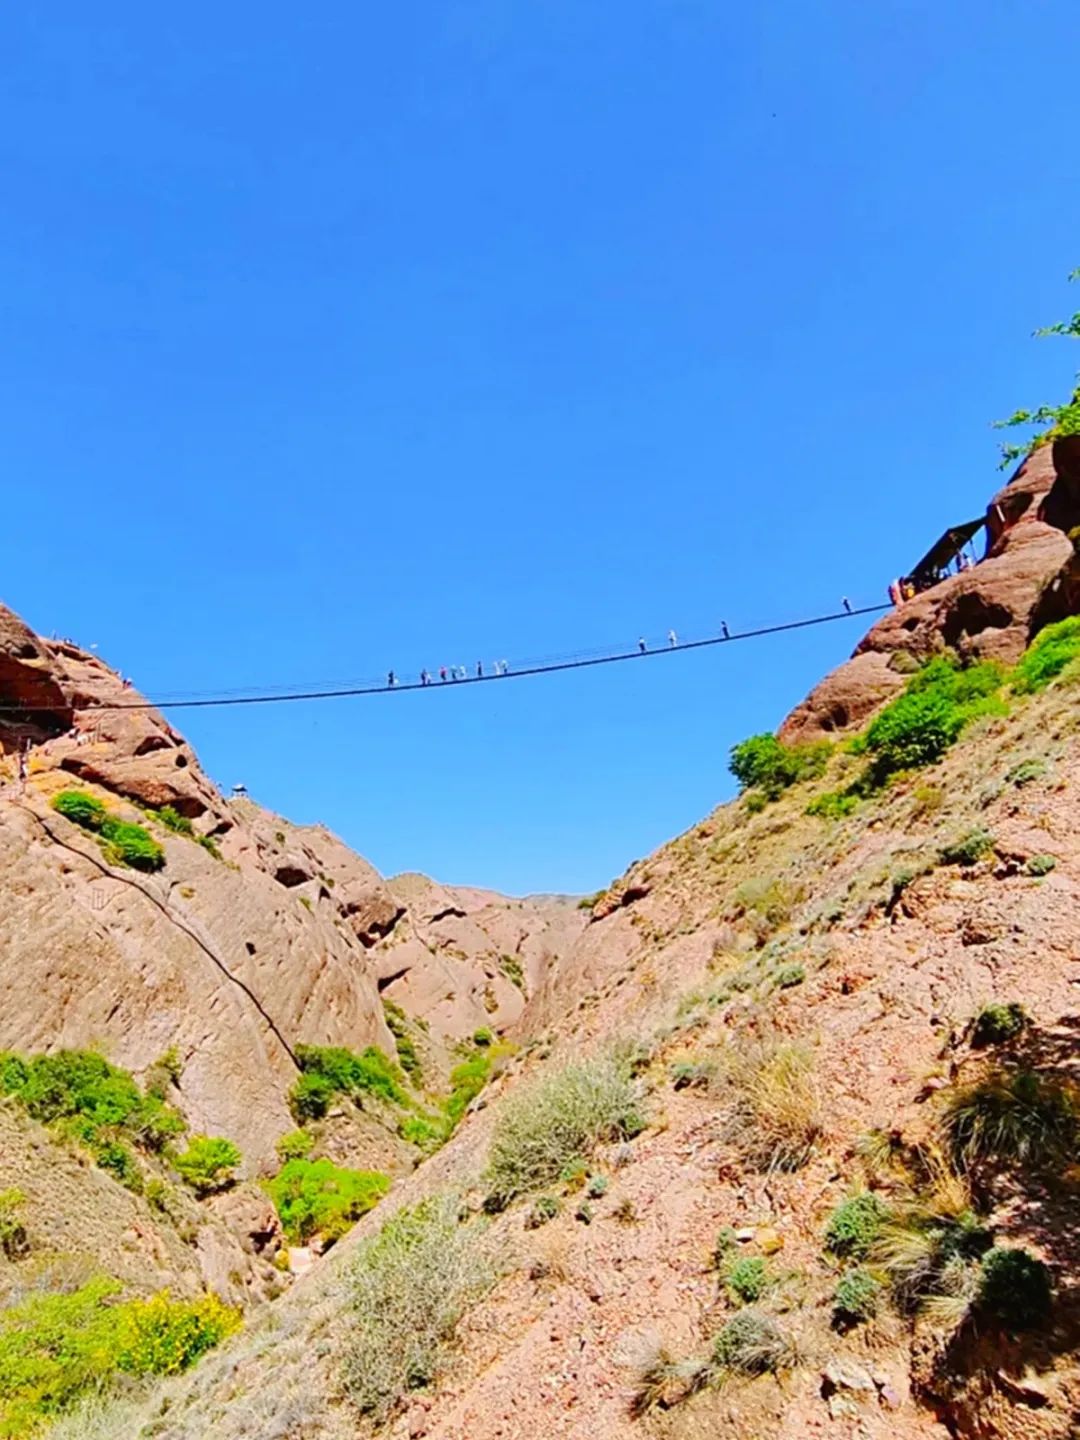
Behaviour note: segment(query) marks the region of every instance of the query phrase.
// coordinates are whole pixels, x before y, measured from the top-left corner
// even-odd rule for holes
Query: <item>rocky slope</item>
[[[153,1025],[169,993],[182,993],[203,1027],[182,1031],[192,1070],[190,1113],[248,1126],[252,1148],[288,1124],[279,1106],[295,1040],[370,1036],[389,1046],[378,1001],[388,996],[426,1023],[433,1048],[485,1021],[510,1028],[521,1046],[444,1147],[416,1168],[389,1155],[398,1180],[383,1203],[280,1298],[250,1314],[246,1330],[183,1378],[63,1434],[81,1440],[336,1440],[378,1433],[346,1387],[348,1355],[363,1316],[351,1309],[357,1257],[397,1208],[447,1190],[459,1198],[461,1228],[493,1245],[500,1273],[446,1329],[454,1343],[427,1385],[403,1388],[380,1429],[394,1440],[675,1437],[1065,1440],[1080,1433],[1080,1235],[1075,1224],[1076,1155],[990,1166],[957,1159],[943,1126],[970,1081],[1029,1071],[1060,1100],[1056,1121],[1075,1148],[1080,1060],[1080,849],[1074,821],[1080,790],[1076,665],[1039,694],[1006,688],[933,764],[867,787],[864,755],[841,744],[776,797],[750,791],[632,868],[584,913],[561,901],[513,902],[408,876],[384,882],[320,830],[301,830],[213,792],[176,736],[141,754],[111,755],[109,799],[142,800],[137,761],[154,760],[146,783],[164,783],[169,749],[185,754],[174,802],[220,840],[222,862],[181,836],[169,838],[166,870],[132,888],[46,802],[92,744],[57,735],[60,703],[78,732],[87,718],[72,702],[69,670],[92,659],[14,631],[0,670],[35,746],[27,785],[0,804],[0,816],[36,857],[36,870],[11,886],[14,1004],[34,1018],[17,1043],[55,1044],[79,1005],[110,1026],[105,990],[126,1009],[111,1045],[147,1064],[163,1045],[123,1031]],[[783,726],[790,742],[858,729],[931,653],[1015,661],[1045,623],[1079,611],[1072,529],[1080,519],[1069,445],[1039,451],[991,503],[988,558],[891,613]],[[863,1324],[838,1324],[833,1297],[847,1264],[825,1241],[838,1205],[869,1188],[910,1244],[942,1232],[971,1245],[1020,1248],[1048,1267],[1054,1298],[1050,1320],[1029,1328],[988,1318],[967,1292],[935,1292],[937,1310],[880,1303]],[[618,1052],[633,1071],[641,1120],[546,1178],[547,1208],[538,1214],[531,1194],[497,1206],[487,1165],[507,1116],[543,1103],[535,1086],[584,1056]],[[702,1363],[741,1308],[730,1278],[735,1260],[757,1262],[765,1321],[784,1337],[785,1365],[741,1378]],[[268,1096],[247,1122],[214,1088],[224,1074],[260,1103],[241,1051],[257,1043]],[[972,1021],[989,1005],[1023,1007],[1024,1024],[1000,1046],[978,1045]],[[56,919],[59,900],[103,883],[117,888],[104,907],[82,901],[80,930]],[[26,927],[53,924],[71,970],[36,960]],[[958,1249],[949,1260],[957,1286],[982,1272]],[[78,970],[75,932],[91,937],[96,966]],[[192,936],[171,940],[173,887]],[[176,960],[159,973],[158,946],[172,944]],[[1051,1123],[1029,1096],[1032,1125]],[[33,973],[24,995],[17,966]]]

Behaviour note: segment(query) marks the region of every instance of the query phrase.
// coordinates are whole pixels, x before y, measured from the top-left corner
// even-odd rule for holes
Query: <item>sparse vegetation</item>
[[[754,788],[770,800],[775,800],[789,787],[803,780],[819,778],[824,772],[831,749],[829,742],[818,742],[806,745],[786,746],[770,732],[749,737],[732,748],[729,767],[743,791]]]
[[[858,806],[860,797],[854,790],[825,792],[814,799],[806,808],[806,814],[829,820],[839,820],[851,814]]]
[[[780,967],[775,976],[777,986],[782,989],[792,988],[805,982],[806,972],[804,966],[799,963],[793,963]]]
[[[871,1264],[885,1276],[898,1307],[906,1311],[929,1309],[939,1320],[954,1326],[966,1312],[977,1287],[978,1261],[993,1243],[990,1233],[972,1212],[958,1203],[960,1197],[931,1197],[925,1201],[913,1201],[889,1212],[873,1245]]]
[[[520,1090],[505,1101],[496,1120],[489,1153],[487,1176],[492,1205],[499,1207],[557,1178],[568,1160],[588,1154],[600,1142],[631,1138],[643,1128],[637,1089],[625,1065],[610,1057],[570,1065]]]
[[[1036,433],[1030,438],[1022,442],[1002,445],[1001,468],[1005,468],[1028,455],[1041,444],[1080,432],[1080,384],[1073,391],[1070,399],[1058,406],[1043,405],[1032,411],[1020,409],[1004,420],[994,422],[994,428],[1002,429],[1009,428],[1034,429]],[[1080,338],[1080,314],[1074,314],[1070,319],[1037,329],[1034,333],[1037,338],[1057,337]],[[1068,278],[1071,282],[1080,277],[1080,271],[1073,271]]]
[[[23,1211],[26,1201],[25,1195],[17,1189],[11,1188],[0,1192],[0,1253],[10,1261],[16,1261],[25,1257],[30,1251],[29,1235],[23,1219]]]
[[[974,1020],[972,1031],[972,1044],[978,1048],[1005,1043],[1013,1039],[1022,1032],[1028,1023],[1028,1017],[1022,1005],[1018,1001],[1003,1003],[993,1003],[983,1007]]]
[[[758,1042],[737,1046],[727,1060],[727,1076],[732,1092],[726,1130],[738,1146],[746,1162],[763,1171],[799,1169],[808,1160],[821,1129],[821,1104],[812,1052],[799,1043]]]
[[[557,1217],[561,1210],[561,1201],[555,1196],[546,1194],[537,1197],[530,1208],[525,1220],[526,1228],[531,1229],[539,1228]]]
[[[482,1226],[459,1224],[457,1198],[443,1195],[396,1213],[377,1235],[360,1246],[350,1271],[352,1332],[343,1363],[342,1377],[345,1389],[359,1410],[378,1421],[388,1419],[409,1392],[431,1383],[440,1370],[461,1315],[492,1286],[498,1273]]]
[[[994,835],[979,826],[943,847],[939,853],[941,863],[947,865],[973,866],[993,851],[995,843]]]
[[[304,1243],[317,1233],[327,1242],[338,1240],[364,1214],[374,1207],[390,1187],[390,1177],[379,1172],[361,1171],[338,1167],[328,1159],[312,1160],[297,1157],[287,1160],[280,1172],[266,1184],[287,1237],[296,1243]]]
[[[1022,788],[1045,775],[1047,770],[1046,762],[1037,757],[1031,757],[1014,765],[1006,774],[1005,782],[1018,788]]]
[[[157,810],[148,812],[167,829],[174,833],[182,835],[190,838],[195,833],[190,819],[180,814],[174,807],[164,806]]]
[[[173,1165],[183,1180],[201,1197],[227,1188],[233,1181],[235,1169],[241,1163],[241,1153],[234,1143],[225,1138],[194,1135],[185,1151],[173,1157]]]
[[[523,970],[520,960],[515,956],[504,954],[499,957],[499,966],[505,976],[521,991],[525,991],[525,979]]]
[[[747,1308],[734,1315],[723,1327],[713,1342],[713,1361],[720,1371],[751,1376],[777,1372],[794,1364],[794,1346],[775,1320],[758,1310]]]
[[[394,1039],[398,1060],[402,1070],[411,1082],[416,1086],[422,1082],[422,1065],[409,1030],[408,1018],[403,1010],[393,1002],[384,999],[384,1012],[387,1025]]]

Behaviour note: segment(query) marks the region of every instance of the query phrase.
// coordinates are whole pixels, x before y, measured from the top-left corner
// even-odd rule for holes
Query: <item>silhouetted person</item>
[[[670,647],[673,648],[677,647],[678,643],[678,638],[674,629],[670,629],[668,633],[668,642]]]
[[[446,682],[448,677],[448,673],[445,666],[441,666],[439,672],[441,681]]]
[[[639,653],[646,654],[647,646],[646,641],[644,637],[640,637],[638,643]]]
[[[481,661],[478,661],[476,667],[476,678],[483,678],[483,666]]]
[[[850,601],[846,596],[842,598],[842,604],[844,609],[848,614],[852,613],[852,606]]]
[[[728,625],[726,621],[721,621],[721,628],[724,640],[728,640],[731,638]]]

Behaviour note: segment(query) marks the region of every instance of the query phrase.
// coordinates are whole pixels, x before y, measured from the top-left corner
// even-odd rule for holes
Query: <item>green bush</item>
[[[487,1171],[491,1203],[497,1207],[557,1179],[566,1161],[589,1154],[600,1142],[630,1138],[643,1128],[637,1090],[624,1065],[608,1057],[569,1065],[511,1095],[501,1106],[492,1134]]]
[[[725,1287],[732,1298],[743,1304],[752,1304],[761,1298],[768,1285],[768,1273],[765,1260],[759,1257],[744,1257],[734,1261],[727,1269],[724,1278]]]
[[[1080,1087],[1074,1081],[1028,1068],[994,1070],[973,1084],[957,1090],[946,1098],[942,1124],[955,1163],[965,1171],[990,1160],[999,1164],[1035,1165],[1072,1155],[1080,1137]]]
[[[72,1409],[86,1395],[106,1393],[123,1376],[167,1375],[179,1373],[241,1324],[239,1314],[211,1295],[188,1301],[172,1301],[166,1292],[150,1299],[116,1303],[122,1287],[107,1277],[96,1277],[70,1293],[36,1293],[0,1312],[0,1435],[27,1438],[55,1418]]]
[[[182,1372],[241,1325],[240,1312],[224,1304],[216,1295],[208,1294],[189,1301],[173,1301],[166,1290],[149,1299],[132,1301],[120,1308],[116,1337],[118,1369],[132,1375],[174,1375]]]
[[[306,1121],[320,1119],[326,1115],[337,1093],[334,1084],[325,1077],[316,1073],[305,1073],[300,1075],[290,1090],[288,1098],[289,1107],[294,1119],[301,1125]]]
[[[721,1371],[730,1371],[750,1376],[779,1371],[790,1366],[794,1360],[794,1347],[775,1320],[757,1310],[745,1309],[733,1316],[724,1326],[715,1338],[713,1346],[713,1361]]]
[[[783,791],[799,781],[821,777],[824,772],[831,748],[828,742],[786,747],[771,732],[750,737],[732,747],[729,768],[743,791],[757,786],[768,799],[776,799]]]
[[[444,1117],[433,1117],[425,1115],[410,1115],[402,1118],[398,1126],[398,1133],[406,1142],[426,1151],[435,1151],[449,1138],[449,1125]]]
[[[99,832],[109,813],[104,804],[97,798],[85,792],[76,790],[68,790],[56,794],[51,801],[52,808],[69,820],[85,829]]]
[[[833,1319],[839,1326],[850,1326],[864,1322],[876,1314],[882,1284],[871,1274],[860,1267],[845,1272],[838,1281],[833,1294]]]
[[[606,1195],[611,1184],[605,1175],[594,1175],[589,1178],[586,1188],[586,1195],[592,1199],[599,1199]]]
[[[779,988],[783,989],[795,987],[803,983],[806,978],[806,972],[804,966],[798,963],[793,963],[780,968],[776,975],[776,982]]]
[[[108,816],[101,826],[100,833],[105,843],[104,850],[107,861],[146,872],[152,872],[162,868],[165,863],[164,850],[144,827]]]
[[[831,820],[837,820],[848,816],[857,808],[860,796],[852,790],[826,792],[819,796],[808,805],[805,814]]]
[[[993,1003],[986,1006],[979,1012],[974,1022],[972,1034],[972,1044],[979,1047],[1004,1043],[1016,1037],[1028,1025],[1028,1017],[1022,1005],[1016,1001],[1005,1003]]]
[[[539,1228],[557,1217],[561,1209],[561,1202],[556,1196],[548,1195],[540,1195],[533,1203],[526,1217],[526,1228],[533,1229]]]
[[[0,1192],[0,1251],[10,1262],[24,1258],[31,1251],[29,1235],[22,1217],[22,1213],[26,1198],[21,1191],[13,1188]]]
[[[314,1147],[315,1138],[307,1129],[300,1128],[281,1136],[275,1143],[275,1150],[280,1160],[284,1163],[292,1160],[307,1159]]]
[[[939,853],[940,862],[947,865],[971,866],[979,862],[993,851],[995,843],[994,835],[980,827],[974,829],[942,848]]]
[[[482,1027],[474,1032],[473,1037],[473,1044],[478,1047],[487,1047],[493,1044],[494,1040],[494,1035],[490,1028],[486,1027]]]
[[[99,1165],[136,1192],[142,1187],[142,1174],[126,1141],[155,1154],[185,1129],[180,1113],[152,1094],[143,1094],[130,1074],[114,1066],[93,1051],[62,1051],[29,1059],[11,1054],[0,1056],[0,1090],[16,1097],[34,1119],[56,1126],[65,1138],[89,1148]]]
[[[184,1181],[201,1197],[226,1188],[233,1182],[235,1168],[241,1163],[241,1153],[234,1143],[224,1138],[198,1135],[192,1137],[187,1150],[173,1158],[173,1164]]]
[[[1044,628],[1028,648],[1012,672],[1012,686],[1020,694],[1033,693],[1044,688],[1064,671],[1080,654],[1080,616],[1074,615]]]
[[[451,1093],[444,1106],[449,1130],[453,1130],[460,1122],[472,1102],[483,1089],[492,1072],[493,1060],[491,1051],[480,1051],[451,1070],[450,1077]]]
[[[166,806],[150,812],[163,826],[172,832],[188,837],[193,837],[194,831],[192,823],[190,819],[180,814],[174,807]]]
[[[865,747],[872,759],[866,781],[872,787],[882,785],[895,773],[935,763],[959,737],[966,725],[981,715],[1004,713],[1004,705],[998,694],[1005,678],[1001,667],[994,662],[982,662],[963,669],[941,655],[931,660],[909,680],[902,695],[881,710],[865,732]]]
[[[318,1232],[329,1243],[338,1239],[382,1198],[391,1185],[389,1177],[379,1172],[359,1171],[338,1167],[328,1159],[314,1160],[295,1158],[287,1161],[280,1172],[266,1185],[288,1239],[302,1244]]]
[[[461,1317],[492,1285],[498,1274],[483,1227],[460,1224],[457,1198],[443,1195],[396,1213],[375,1236],[359,1246],[350,1272],[352,1291],[352,1333],[343,1357],[342,1378],[345,1389],[360,1411],[379,1421],[387,1419],[410,1392],[430,1384],[439,1373]]]
[[[978,1260],[993,1244],[990,1233],[970,1210],[941,1210],[915,1200],[889,1215],[873,1245],[872,1264],[887,1278],[896,1304],[905,1311],[938,1308],[939,1318],[954,1323],[963,1317],[974,1293]]]
[[[1033,877],[1040,878],[1048,874],[1056,868],[1057,860],[1055,856],[1048,854],[1039,854],[1029,858],[1025,867],[1028,874]]]
[[[394,1038],[398,1060],[402,1070],[414,1085],[422,1082],[422,1065],[409,1031],[408,1020],[404,1011],[392,1002],[384,1000],[384,1010],[387,1026]]]
[[[1026,1330],[1036,1327],[1046,1319],[1051,1308],[1052,1294],[1051,1276],[1047,1266],[1022,1249],[994,1247],[983,1256],[976,1302],[980,1312],[993,1318],[1011,1330]]]
[[[322,1047],[301,1045],[296,1048],[297,1059],[304,1075],[317,1075],[328,1083],[333,1092],[354,1096],[367,1092],[394,1105],[408,1106],[409,1099],[403,1087],[403,1078],[399,1069],[376,1046],[370,1046],[358,1055],[342,1047]]]
[[[843,1202],[833,1211],[827,1224],[824,1239],[826,1249],[840,1258],[865,1259],[870,1252],[889,1213],[887,1206],[872,1192],[867,1191],[855,1195]]]

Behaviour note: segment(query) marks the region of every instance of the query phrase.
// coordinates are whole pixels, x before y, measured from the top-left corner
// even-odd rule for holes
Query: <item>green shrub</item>
[[[934,658],[909,680],[902,695],[881,710],[865,732],[865,747],[872,760],[866,780],[871,787],[883,785],[895,773],[935,763],[959,737],[966,725],[981,715],[1004,713],[1004,705],[998,694],[1004,679],[1002,668],[994,662],[981,662],[965,669],[943,656]]]
[[[275,1143],[275,1150],[280,1160],[284,1163],[292,1160],[307,1159],[314,1147],[315,1139],[313,1135],[305,1129],[301,1128],[281,1136]]]
[[[869,1255],[889,1213],[888,1209],[874,1193],[867,1191],[855,1195],[843,1202],[833,1211],[827,1224],[824,1239],[826,1249],[840,1258],[864,1259]]]
[[[975,1291],[978,1260],[993,1244],[990,1233],[970,1210],[941,1210],[916,1201],[888,1215],[873,1246],[872,1263],[887,1278],[897,1305],[906,1312],[934,1307],[945,1313],[938,1318],[961,1319]]]
[[[803,983],[806,978],[806,971],[802,964],[795,963],[781,967],[776,976],[776,982],[779,988],[783,989],[795,987]]]
[[[108,1277],[96,1277],[74,1291],[59,1293],[38,1292],[0,1312],[0,1434],[17,1438],[37,1433],[50,1421],[73,1409],[84,1396],[106,1393],[124,1375],[165,1375],[178,1373],[239,1326],[240,1316],[212,1295],[189,1301],[172,1301],[166,1292],[151,1299],[116,1303],[121,1287]]]
[[[125,1139],[147,1151],[157,1152],[185,1129],[181,1115],[155,1095],[142,1093],[130,1073],[113,1066],[94,1051],[63,1051],[29,1059],[10,1054],[0,1057],[0,1089],[15,1096],[33,1118],[56,1127],[66,1139],[89,1148],[98,1164],[133,1191],[142,1190],[142,1173]]]
[[[526,1217],[526,1228],[533,1229],[539,1228],[557,1217],[561,1209],[561,1202],[556,1196],[548,1195],[540,1195],[533,1203]]]
[[[993,1071],[971,1085],[955,1091],[946,1100],[942,1125],[956,1165],[965,1171],[987,1161],[1018,1165],[1036,1165],[1071,1154],[1080,1136],[1080,1086],[1070,1080],[1028,1068]]]
[[[725,1287],[732,1298],[743,1304],[752,1304],[761,1298],[768,1285],[768,1273],[765,1260],[759,1257],[744,1257],[734,1261],[727,1269],[724,1278]]]
[[[994,835],[978,826],[942,848],[939,853],[941,864],[952,865],[971,866],[977,863],[993,851],[995,844]]]
[[[182,1372],[241,1325],[240,1312],[226,1305],[213,1293],[188,1301],[172,1301],[167,1290],[148,1299],[132,1301],[121,1307],[115,1340],[117,1348],[116,1362],[119,1369],[131,1375],[174,1375]]]
[[[725,1225],[718,1231],[714,1247],[713,1258],[716,1269],[725,1270],[731,1255],[738,1243],[735,1229],[729,1225]]]
[[[459,1204],[454,1196],[437,1196],[394,1215],[375,1236],[359,1246],[350,1273],[352,1292],[352,1333],[342,1359],[343,1386],[358,1408],[378,1421],[387,1419],[411,1391],[430,1384],[438,1376],[461,1316],[491,1287],[498,1274],[483,1227],[459,1223]]]
[[[743,791],[756,786],[769,799],[776,799],[785,789],[802,780],[819,778],[824,772],[832,746],[825,742],[787,747],[770,732],[750,737],[731,748],[729,767]]]
[[[589,1154],[599,1142],[630,1138],[643,1128],[637,1090],[624,1065],[613,1059],[605,1058],[569,1065],[515,1093],[503,1103],[495,1123],[489,1153],[487,1175],[493,1205],[505,1205],[514,1198],[555,1180],[568,1160]]]
[[[444,1117],[435,1118],[424,1115],[410,1115],[402,1118],[398,1126],[398,1132],[403,1140],[426,1151],[433,1151],[443,1144],[449,1136],[449,1127]]]
[[[1028,648],[1012,672],[1012,686],[1020,694],[1033,693],[1044,688],[1064,671],[1080,654],[1080,616],[1074,615],[1044,628]]]
[[[304,1075],[317,1075],[328,1083],[332,1092],[355,1096],[362,1093],[369,1093],[391,1104],[407,1107],[409,1100],[403,1086],[403,1078],[399,1069],[376,1046],[370,1046],[358,1055],[342,1047],[323,1047],[300,1045],[296,1047],[297,1060]]]
[[[972,1044],[979,1047],[1004,1043],[1016,1037],[1028,1025],[1028,1017],[1022,1005],[1016,1001],[1005,1003],[993,1003],[986,1006],[979,1012],[974,1022],[972,1034]]]
[[[119,820],[109,815],[100,826],[100,833],[105,843],[106,858],[111,862],[146,872],[154,872],[165,865],[165,855],[162,847],[143,826]]]
[[[450,1132],[459,1124],[474,1099],[481,1093],[491,1074],[493,1065],[493,1054],[489,1049],[477,1053],[453,1068],[450,1074],[451,1093],[444,1107]]]
[[[1011,784],[1018,788],[1022,788],[1035,780],[1044,776],[1047,771],[1047,766],[1045,761],[1037,757],[1032,757],[1018,763],[1007,772],[1005,778],[1006,783]]]
[[[1051,1276],[1047,1266],[1022,1249],[993,1247],[983,1256],[976,1302],[980,1312],[993,1318],[1011,1330],[1026,1330],[1036,1327],[1046,1319],[1051,1308],[1052,1292]]]
[[[10,1262],[24,1258],[29,1252],[31,1247],[28,1233],[21,1214],[27,1197],[17,1189],[12,1188],[0,1192],[0,1251]]]
[[[390,1186],[390,1178],[379,1172],[359,1171],[337,1167],[328,1159],[314,1160],[295,1158],[287,1161],[278,1175],[269,1181],[266,1188],[274,1203],[286,1235],[291,1240],[302,1244],[317,1233],[330,1242],[338,1239],[382,1198]]]
[[[721,1371],[730,1371],[750,1376],[779,1371],[794,1363],[794,1347],[775,1320],[759,1311],[746,1308],[733,1316],[723,1327],[714,1340],[713,1361]]]
[[[494,1035],[490,1028],[486,1027],[482,1027],[474,1032],[473,1039],[474,1045],[478,1047],[488,1047],[492,1045],[494,1041]]]
[[[827,792],[819,796],[806,807],[805,814],[831,820],[837,820],[848,816],[857,808],[860,797],[855,791],[846,790],[842,791]]]
[[[204,834],[198,834],[194,836],[195,842],[216,860],[221,861],[222,857],[221,853],[216,841],[212,836]]]
[[[833,1294],[833,1311],[834,1321],[841,1326],[850,1326],[864,1322],[876,1314],[882,1284],[871,1273],[859,1267],[845,1272],[838,1281]]]
[[[192,823],[190,819],[180,814],[174,807],[166,806],[150,812],[163,826],[172,832],[188,837],[193,837],[194,831]]]
[[[105,805],[97,798],[85,792],[76,790],[68,790],[56,794],[51,801],[52,808],[69,820],[83,828],[94,831],[100,831],[109,814]]]
[[[499,966],[506,977],[521,991],[525,991],[525,978],[522,965],[518,957],[503,953],[499,958]]]
[[[589,1178],[586,1188],[586,1195],[592,1199],[599,1199],[607,1194],[610,1183],[607,1177],[603,1175],[594,1175]]]
[[[198,1135],[192,1137],[187,1150],[173,1158],[173,1164],[184,1181],[201,1197],[226,1188],[233,1182],[235,1168],[241,1163],[241,1153],[236,1145],[224,1138]]]
[[[337,1093],[333,1083],[322,1075],[315,1073],[302,1073],[290,1090],[288,1098],[289,1107],[294,1119],[301,1125],[307,1121],[319,1119],[326,1115]]]
[[[1057,860],[1055,856],[1048,854],[1039,854],[1029,858],[1026,864],[1026,870],[1029,875],[1037,878],[1045,876],[1055,869],[1057,865]]]

